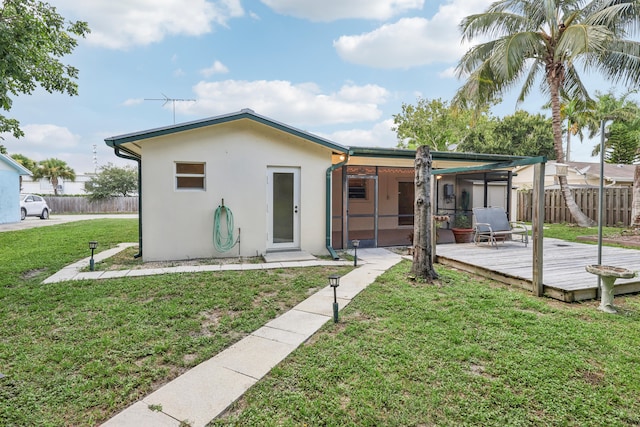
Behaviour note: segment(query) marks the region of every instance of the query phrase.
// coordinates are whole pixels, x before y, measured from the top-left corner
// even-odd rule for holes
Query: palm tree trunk
[[[630,227],[634,228],[640,227],[640,165],[636,165],[635,169],[634,178],[633,189],[632,214]]]
[[[431,227],[432,219],[431,194],[431,166],[432,162],[429,147],[425,145],[421,145],[416,149],[415,170],[415,197],[414,220],[414,251],[412,268],[411,273],[415,278],[419,278],[430,282],[439,277],[433,268],[432,257],[432,231]]]
[[[53,187],[54,191],[54,195],[58,196],[58,181],[57,177],[53,176],[51,178],[51,183]]]
[[[567,122],[567,130],[566,149],[566,161],[570,163],[570,158],[571,138],[571,124],[569,119]]]
[[[559,77],[549,76],[548,81],[550,89],[552,117],[552,126],[554,141],[554,147],[556,155],[556,161],[560,163],[564,163],[564,155],[562,143],[562,127],[560,109],[559,84]],[[595,225],[595,221],[586,216],[580,209],[575,200],[568,184],[566,176],[561,176],[559,179],[560,189],[568,209],[576,223],[582,227],[587,227]]]

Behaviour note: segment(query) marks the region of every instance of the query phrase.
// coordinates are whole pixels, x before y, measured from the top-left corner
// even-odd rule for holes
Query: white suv
[[[36,195],[28,194],[21,194],[20,198],[21,220],[23,220],[28,216],[37,216],[44,220],[49,218],[50,209],[47,204],[45,200],[41,197]]]

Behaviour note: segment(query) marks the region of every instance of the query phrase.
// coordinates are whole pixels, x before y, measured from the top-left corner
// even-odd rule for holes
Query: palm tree
[[[67,180],[75,181],[76,175],[74,170],[68,166],[66,162],[55,158],[51,158],[39,162],[37,167],[34,172],[33,178],[38,179],[45,178],[49,180],[54,189],[54,194],[58,196],[58,183],[60,178]]]
[[[36,168],[36,162],[33,160],[21,154],[12,154],[11,157],[14,160],[33,173]],[[22,191],[23,176],[20,174],[19,181],[20,191]]]
[[[611,149],[612,144],[618,144],[629,136],[631,131],[630,124],[638,119],[639,107],[637,103],[628,97],[636,91],[629,91],[618,98],[611,89],[608,93],[603,93],[596,91],[596,99],[594,112],[585,123],[590,132],[590,139],[599,133],[601,122],[604,121],[607,125],[609,136],[606,142],[605,150]],[[599,155],[600,151],[600,144],[597,144],[592,151],[593,156]]]
[[[523,101],[538,80],[543,93],[550,97],[556,162],[564,162],[565,158],[562,143],[561,94],[586,102],[590,97],[580,78],[578,66],[586,70],[595,70],[614,83],[629,85],[640,83],[640,43],[626,38],[630,31],[637,30],[640,14],[640,0],[499,0],[491,5],[484,13],[468,16],[460,24],[463,34],[463,41],[470,41],[479,36],[490,39],[471,48],[463,57],[457,67],[457,76],[466,76],[467,80],[456,95],[456,102],[479,105],[496,99],[523,80],[518,100]],[[580,211],[567,184],[566,177],[560,177],[559,182],[564,199],[573,217],[580,226],[589,226],[595,223]]]
[[[578,99],[566,99],[561,102],[560,113],[563,120],[566,120],[567,129],[566,140],[566,161],[571,162],[571,137],[577,135],[582,142],[584,136],[583,129],[593,112],[593,102],[589,99],[586,103]]]

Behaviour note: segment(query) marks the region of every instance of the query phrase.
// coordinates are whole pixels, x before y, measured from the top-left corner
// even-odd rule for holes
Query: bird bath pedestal
[[[624,268],[602,265],[589,265],[585,267],[587,272],[597,275],[601,278],[601,285],[602,289],[601,296],[601,301],[599,309],[607,313],[616,313],[617,311],[613,305],[614,293],[614,283],[617,278],[632,278],[636,276],[635,272]]]

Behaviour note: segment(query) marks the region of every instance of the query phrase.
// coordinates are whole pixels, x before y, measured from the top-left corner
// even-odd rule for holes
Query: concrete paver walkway
[[[198,365],[126,409],[105,423],[106,427],[133,427],[158,426],[177,427],[183,421],[194,427],[205,425],[220,414],[254,384],[322,327],[327,322],[333,318],[333,289],[328,286],[212,358]],[[383,249],[361,249],[358,253],[358,268],[342,277],[337,292],[339,307],[343,308],[382,273],[400,261],[403,257]],[[257,266],[262,264],[249,264],[246,266]],[[82,278],[88,278],[84,272]]]
[[[324,260],[315,258],[299,261],[286,261],[262,263],[227,264],[201,265],[186,265],[173,267],[149,268],[122,270],[94,271],[80,271],[89,266],[90,256],[65,267],[53,275],[44,280],[42,284],[47,284],[72,280],[110,279],[112,278],[154,275],[170,273],[184,273],[233,270],[255,270],[333,265],[351,265],[350,261],[342,261]],[[139,245],[136,243],[121,243],[116,247],[100,252],[94,256],[94,262],[98,263],[129,247]]]

